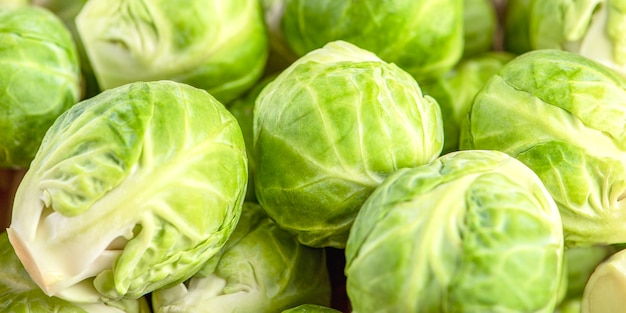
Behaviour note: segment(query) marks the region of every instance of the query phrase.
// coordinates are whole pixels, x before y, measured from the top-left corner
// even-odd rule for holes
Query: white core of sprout
[[[94,286],[90,283],[91,279],[104,270],[111,269],[115,261],[121,253],[126,242],[134,236],[133,231],[142,213],[121,214],[110,207],[124,207],[128,209],[137,209],[141,207],[131,195],[141,193],[136,190],[142,185],[134,179],[137,170],[135,165],[128,177],[118,186],[92,205],[89,210],[77,216],[66,216],[54,211],[46,215],[46,209],[39,193],[46,193],[33,187],[31,181],[37,179],[38,172],[28,172],[16,194],[15,205],[21,208],[15,211],[11,224],[7,231],[11,243],[25,268],[35,283],[49,296],[55,296],[73,302],[95,302],[100,300]],[[38,223],[33,223],[33,216],[42,216]],[[103,224],[102,220],[111,221]],[[116,217],[106,217],[112,214]]]

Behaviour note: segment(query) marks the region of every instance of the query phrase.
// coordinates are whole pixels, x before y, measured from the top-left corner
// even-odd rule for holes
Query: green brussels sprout
[[[346,262],[347,292],[354,312],[552,312],[555,307],[562,274],[564,241],[559,213],[555,203],[537,176],[525,165],[502,152],[474,150],[449,153],[426,165],[398,170],[389,176],[367,199],[356,218],[346,245]]]
[[[80,97],[80,85],[79,62],[75,46],[70,33],[58,17],[49,11],[41,8],[26,6],[14,8],[0,5],[0,59],[2,63],[0,71],[0,167],[9,168],[27,168],[34,157],[46,131],[58,116],[78,101]]]
[[[626,306],[626,249],[619,251],[612,255],[606,260],[598,265],[591,275],[584,289],[581,304],[582,310],[579,312],[586,313],[595,313],[618,312]]]
[[[268,217],[258,204],[246,202],[243,207],[241,217],[235,230],[220,253],[212,258],[197,274],[188,281],[166,289],[155,290],[152,294],[153,309],[155,313],[176,312],[218,312],[222,313],[233,312],[243,313],[270,312],[280,312],[285,309],[304,303],[311,303],[329,306],[331,290],[330,279],[327,271],[324,250],[304,246],[298,242],[294,236],[282,229]]]
[[[335,41],[302,57],[279,75],[263,89],[255,104],[253,131],[253,146],[256,169],[255,182],[257,200],[278,224],[296,235],[304,245],[343,248],[351,225],[361,205],[373,190],[388,174],[400,168],[424,164],[436,158],[442,152],[443,128],[439,106],[432,97],[424,96],[414,78],[396,65],[382,61],[375,54],[343,41]]]
[[[626,192],[626,128],[626,80],[615,72],[583,56],[565,51],[547,49],[529,52],[519,56],[505,65],[499,73],[493,76],[477,94],[465,122],[461,126],[460,149],[486,149],[499,150],[517,158],[536,172],[552,195],[560,209],[565,232],[565,239],[568,246],[585,246],[626,242],[625,212],[622,201]]]
[[[513,59],[514,55],[506,52],[488,52],[462,60],[453,70],[435,79],[421,82],[420,86],[423,92],[435,98],[441,107],[444,133],[444,144],[442,153],[446,153],[459,150],[459,139],[461,123],[467,114],[470,108],[475,96],[492,75],[496,74],[507,62]]]
[[[206,90],[224,104],[232,101],[252,86],[262,75],[268,52],[268,41],[260,3],[256,0],[228,0],[190,1],[183,4],[174,0],[150,1],[127,1],[89,0],[76,18],[77,29],[101,89],[107,89],[131,82],[167,79],[185,83]]]
[[[336,310],[332,308],[324,306],[312,304],[305,304],[292,308],[282,311],[282,313],[341,313],[341,311]]]
[[[615,70],[622,75],[626,75],[626,38],[623,34],[626,30],[626,0],[554,0],[550,1],[536,0],[509,0],[511,9],[507,10],[505,18],[511,22],[505,23],[505,47],[518,53],[541,49],[560,49],[580,54]]]
[[[296,55],[301,56],[313,50],[320,48],[330,41],[343,40],[374,53],[386,62],[394,63],[420,80],[440,75],[452,68],[461,57],[463,50],[463,0],[398,0],[384,1],[374,0],[362,1],[340,0],[286,0],[281,26],[286,43]]]
[[[51,297],[45,294],[41,290],[32,280],[15,253],[10,243],[6,232],[0,232],[0,269],[0,312],[23,313],[39,312],[78,313],[149,313],[150,311],[147,300],[143,297],[137,300],[127,300],[110,302],[88,303],[74,303],[66,301],[56,297]]]
[[[74,301],[86,302],[101,299],[137,298],[156,289],[188,279],[210,258],[220,250],[237,224],[246,190],[247,166],[245,146],[241,131],[235,119],[222,104],[204,90],[171,81],[153,81],[132,83],[108,90],[77,104],[60,116],[48,131],[33,162],[16,191],[11,224],[7,231],[12,244],[27,271],[46,294]]]
[[[462,58],[469,58],[490,51],[494,50],[497,21],[496,11],[492,0],[463,0],[463,49]]]

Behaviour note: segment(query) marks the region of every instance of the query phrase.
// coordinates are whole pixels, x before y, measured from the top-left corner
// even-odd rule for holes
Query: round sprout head
[[[486,83],[476,96],[466,120],[461,128],[460,149],[488,149],[502,151],[518,159],[535,171],[544,183],[559,207],[563,220],[566,242],[570,245],[583,246],[626,242],[626,213],[622,200],[626,194],[626,104],[623,100],[626,96],[626,80],[615,72],[585,57],[565,51],[545,49],[529,52],[517,57],[508,63]]]
[[[443,142],[443,128],[439,106],[432,97],[424,96],[414,78],[393,64],[384,62],[374,54],[344,41],[335,41],[301,58],[284,71],[263,89],[256,102],[254,114],[253,137],[255,168],[255,185],[257,198],[267,212],[282,227],[296,234],[302,243],[313,246],[326,246],[343,247],[351,224],[362,203],[387,174],[399,168],[427,163],[440,155]]]
[[[12,221],[7,233],[15,250],[36,283],[48,294],[84,302],[100,298],[137,298],[158,288],[187,279],[199,269],[204,262],[220,250],[237,223],[246,189],[247,177],[247,160],[242,133],[235,119],[222,104],[203,90],[170,81],[134,83],[109,90],[77,104],[58,118],[48,132],[39,151],[16,192]]]
[[[389,176],[372,194],[364,204],[352,227],[346,248],[346,264],[347,290],[354,312],[553,312],[557,299],[563,263],[563,233],[558,209],[538,177],[525,165],[502,152],[473,150],[449,153],[426,165],[398,170]]]

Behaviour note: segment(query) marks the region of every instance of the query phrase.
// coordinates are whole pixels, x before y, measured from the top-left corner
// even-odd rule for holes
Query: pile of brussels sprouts
[[[626,27],[626,1],[611,0],[579,1],[501,0],[229,0],[151,1],[73,0],[0,0],[0,226],[0,312],[220,312],[451,312],[616,312],[626,305]]]

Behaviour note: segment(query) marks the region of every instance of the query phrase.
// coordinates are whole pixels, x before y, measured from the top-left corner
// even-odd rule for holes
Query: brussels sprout
[[[363,202],[388,173],[400,168],[427,163],[439,155],[442,148],[443,130],[439,106],[432,97],[424,96],[414,78],[393,64],[383,62],[374,54],[343,41],[335,41],[302,57],[279,75],[263,89],[255,104],[253,132],[254,157],[256,166],[255,181],[257,199],[271,217],[282,227],[296,234],[302,243],[316,247],[343,247],[353,220]]]
[[[182,82],[206,90],[224,104],[236,98],[252,86],[261,77],[268,53],[268,41],[260,3],[256,0],[230,0],[188,1],[184,5],[174,0],[150,1],[129,1],[89,0],[76,18],[77,29],[101,89],[107,89],[131,82],[167,79]]]
[[[470,108],[475,96],[492,75],[496,74],[507,62],[513,59],[514,55],[504,52],[488,52],[463,60],[452,70],[434,80],[424,81],[420,83],[423,92],[435,98],[441,107],[444,133],[444,144],[442,153],[446,153],[459,150],[459,137],[461,124],[468,112]]]
[[[203,90],[170,81],[136,82],[109,90],[77,104],[60,116],[48,131],[34,160],[17,189],[11,225],[8,230],[10,240],[28,272],[45,293],[74,301],[88,302],[98,299],[138,298],[155,289],[188,279],[210,258],[220,250],[237,223],[245,193],[247,174],[247,162],[244,141],[236,120],[222,104]]]
[[[556,303],[563,263],[563,236],[558,209],[540,180],[530,169],[515,159],[499,151],[476,151],[451,152],[426,165],[398,170],[389,176],[368,198],[356,218],[346,245],[346,262],[347,290],[354,312],[553,312]]]
[[[476,96],[466,122],[462,124],[460,149],[490,149],[503,151],[517,158],[535,171],[544,183],[559,207],[564,225],[566,243],[570,246],[582,246],[626,242],[626,230],[624,222],[626,211],[622,209],[622,200],[626,194],[626,128],[626,84],[624,79],[613,71],[580,55],[559,50],[537,50],[519,56],[505,65],[500,72],[492,77]]]
[[[584,289],[581,306],[582,306],[582,313],[595,313],[618,312],[624,308],[626,304],[626,250],[620,250],[603,262],[599,264],[595,270],[591,275]]]
[[[239,223],[224,248],[219,254],[211,259],[200,272],[184,284],[179,284],[167,289],[159,289],[152,293],[154,313],[175,312],[236,312],[240,313],[277,312],[304,303],[313,303],[321,305],[329,305],[331,286],[326,267],[324,250],[302,246],[294,236],[282,229],[266,216],[264,211],[258,204],[245,202]]]
[[[495,42],[495,35],[497,23],[496,11],[492,0],[463,0],[463,39],[464,45],[462,57],[469,58],[493,50]]]
[[[370,0],[362,1],[340,0],[286,0],[282,21],[283,35],[288,45],[297,55],[301,56],[313,50],[320,48],[329,42],[339,40],[346,41],[374,53],[387,62],[394,63],[411,74],[419,80],[437,76],[452,68],[461,57],[463,50],[463,0],[394,0],[388,1]]]
[[[514,7],[507,11],[506,18],[512,21],[505,24],[505,36],[507,44],[511,50],[525,50],[517,53],[540,49],[560,49],[578,53],[605,65],[617,71],[622,75],[626,75],[626,39],[624,35],[626,28],[626,0],[581,0],[577,1],[563,0],[544,1],[540,0],[511,0],[509,5]]]
[[[100,313],[150,313],[149,305],[144,297],[137,300],[127,300],[104,303],[73,303],[54,297],[50,297],[42,292],[36,284],[31,279],[15,253],[10,243],[6,232],[0,233],[0,267],[0,312],[24,313],[37,312]]]
[[[341,311],[336,310],[332,308],[324,306],[311,304],[304,304],[293,308],[282,311],[282,313],[341,313]]]
[[[46,131],[58,116],[79,100],[80,94],[80,86],[79,63],[75,46],[69,31],[55,15],[45,9],[27,6],[12,8],[0,6],[0,59],[2,63],[0,73],[0,167],[13,168],[27,168],[34,157]]]

